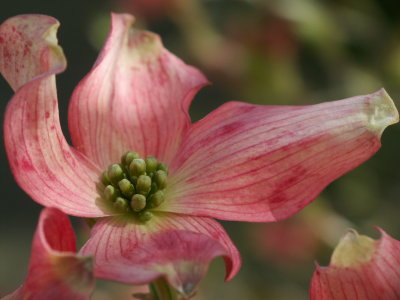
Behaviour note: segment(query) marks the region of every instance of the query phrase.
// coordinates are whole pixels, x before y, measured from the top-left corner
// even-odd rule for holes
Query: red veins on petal
[[[92,271],[92,258],[88,256],[76,255],[76,242],[72,227],[67,216],[57,209],[51,208],[45,208],[41,213],[38,225],[35,234],[32,247],[32,252],[27,276],[23,285],[11,295],[7,296],[3,299],[23,300],[53,300],[55,299],[68,300],[74,299],[79,300],[90,299],[94,286],[94,279]]]
[[[187,133],[171,167],[171,194],[170,205],[164,209],[175,212],[213,217],[220,219],[260,222],[271,222],[289,217],[311,202],[329,183],[360,164],[374,154],[380,147],[380,137],[384,128],[398,120],[398,114],[391,99],[383,89],[373,94],[361,96],[309,106],[259,106],[236,102],[227,103],[193,125]]]
[[[133,149],[143,156],[150,154],[162,161],[169,164],[179,145],[183,133],[190,124],[188,112],[190,103],[195,93],[208,82],[202,73],[192,67],[187,65],[164,48],[159,37],[153,33],[132,28],[133,18],[128,15],[112,15],[112,28],[106,43],[95,65],[91,71],[76,88],[72,96],[69,111],[69,127],[74,145],[98,165],[103,168],[118,160],[123,153],[129,149]]]
[[[317,266],[312,279],[310,290],[311,300],[374,300],[378,299],[387,300],[396,300],[400,299],[400,241],[394,239],[380,229],[381,237],[379,240],[373,240],[365,236],[358,235],[356,231],[349,231],[343,238],[335,250],[328,267],[323,267]]]
[[[204,276],[212,259],[222,255],[226,261],[228,281],[238,272],[241,263],[239,253],[228,237],[222,226],[212,219],[169,214],[165,214],[153,219],[146,226],[134,224],[124,219],[112,218],[106,218],[97,222],[92,231],[91,237],[81,250],[81,254],[96,256],[95,267],[95,273],[96,277],[116,280],[132,284],[141,284],[149,282],[161,276],[166,277],[170,284],[184,295],[189,296]]]
[[[78,152],[69,146],[64,137],[60,126],[55,81],[55,74],[64,70],[66,63],[65,58],[55,36],[58,22],[50,17],[39,15],[25,15],[9,19],[0,26],[0,35],[5,40],[0,46],[0,71],[16,91],[7,108],[4,123],[4,130],[5,144],[12,172],[20,186],[35,200],[45,206],[57,207],[67,213],[80,216],[95,217],[106,215],[96,202],[98,195],[95,184],[99,174],[99,170]],[[29,47],[28,54],[20,56],[19,51],[25,47]],[[26,72],[17,71],[25,66]]]

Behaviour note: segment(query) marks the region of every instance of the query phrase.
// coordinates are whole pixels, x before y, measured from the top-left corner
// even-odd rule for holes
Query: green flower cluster
[[[111,165],[102,173],[101,180],[104,186],[101,197],[107,201],[112,202],[114,207],[123,213],[125,212],[132,213],[137,216],[139,221],[145,222],[151,219],[153,215],[149,210],[158,207],[164,202],[165,198],[164,191],[167,185],[168,170],[166,165],[150,155],[143,160],[138,153],[133,151],[127,151],[121,158],[121,163]]]

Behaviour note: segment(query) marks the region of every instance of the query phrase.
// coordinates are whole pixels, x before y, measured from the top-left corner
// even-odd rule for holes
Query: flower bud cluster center
[[[153,156],[149,155],[143,160],[137,152],[131,151],[127,151],[121,158],[121,162],[109,166],[102,174],[101,179],[103,186],[101,197],[112,204],[116,209],[122,213],[130,213],[136,216],[139,221],[145,222],[151,219],[153,215],[150,211],[159,206],[164,202],[165,198],[164,192],[167,184],[167,179],[168,171],[167,167],[164,163],[160,162]]]

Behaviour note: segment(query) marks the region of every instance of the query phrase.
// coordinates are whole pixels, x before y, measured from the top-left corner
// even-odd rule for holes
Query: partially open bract
[[[349,230],[344,236],[336,248],[332,256],[329,267],[323,267],[317,266],[312,279],[310,291],[311,300],[341,300],[345,299],[358,300],[373,300],[377,299],[386,300],[396,300],[400,299],[400,242],[394,239],[384,232],[383,230],[379,229],[382,237],[378,240],[374,240],[366,236],[360,235],[354,230]]]
[[[88,256],[83,256],[76,253],[76,242],[74,233],[71,225],[66,215],[57,209],[53,208],[46,208],[42,210],[36,230],[33,241],[31,257],[27,276],[22,286],[12,294],[4,297],[2,300],[52,300],[56,299],[65,300],[88,300],[93,292],[95,282],[92,269],[92,257]]]

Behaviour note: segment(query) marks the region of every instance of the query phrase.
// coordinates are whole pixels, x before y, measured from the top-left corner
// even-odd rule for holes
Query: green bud
[[[112,183],[116,184],[125,177],[125,174],[122,168],[119,164],[112,164],[108,169],[108,176],[110,180]]]
[[[140,194],[135,194],[131,199],[130,205],[133,211],[138,212],[139,212],[145,208],[146,206],[146,197]]]
[[[158,162],[156,158],[150,155],[148,155],[145,160],[146,165],[146,169],[147,173],[154,173],[156,170],[158,166]]]
[[[119,189],[121,190],[122,194],[128,198],[133,197],[131,196],[135,193],[135,189],[132,183],[127,179],[122,179],[122,180],[118,182]]]
[[[161,170],[167,173],[165,174],[168,174],[168,169],[167,165],[161,162],[160,162],[157,167],[158,170]]]
[[[165,171],[159,170],[155,172],[154,179],[159,189],[164,189],[166,187],[167,183],[167,173]]]
[[[137,193],[139,193],[145,196],[148,194],[151,188],[151,184],[152,182],[150,177],[145,175],[141,175],[140,177],[139,175],[136,185],[136,189]]]
[[[128,167],[129,167],[130,163],[135,159],[141,158],[140,157],[140,155],[136,152],[131,151],[127,151],[121,158],[121,163]]]
[[[110,184],[111,182],[108,176],[108,172],[106,171],[105,170],[102,174],[101,179],[102,183],[106,186]]]
[[[158,207],[165,201],[164,189],[167,187],[168,168],[164,163],[160,162],[152,155],[148,155],[142,159],[138,153],[133,151],[128,151],[121,156],[121,162],[111,165],[100,175],[98,187],[103,188],[103,192],[100,192],[101,197],[106,200],[122,213],[130,213],[137,217],[138,221],[143,223],[149,221],[153,217],[153,213],[147,210]]]
[[[121,211],[127,211],[128,209],[128,200],[125,200],[127,199],[121,197],[117,197],[114,203],[114,207]]]
[[[153,216],[153,214],[152,213],[148,211],[144,211],[144,212],[139,214],[139,220],[144,223],[145,222],[149,221]]]
[[[106,186],[103,193],[105,198],[109,201],[115,202],[116,198],[120,196],[119,190],[114,187],[115,186],[109,185],[107,186]]]
[[[137,159],[133,159],[129,166],[129,170],[131,175],[134,176],[139,176],[145,174],[146,170],[146,164],[144,160],[139,158]]]
[[[149,206],[150,208],[154,208],[159,206],[164,202],[165,198],[164,193],[162,191],[158,191],[150,196],[149,201]]]
[[[153,180],[151,186],[150,194],[152,194],[158,191],[159,189],[157,185]]]

